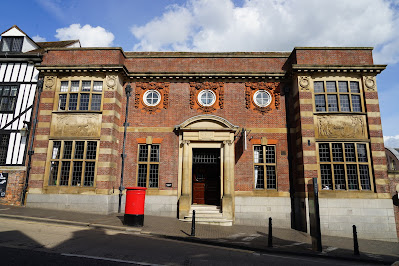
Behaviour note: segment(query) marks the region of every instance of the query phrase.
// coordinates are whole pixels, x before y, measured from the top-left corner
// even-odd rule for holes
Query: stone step
[[[202,217],[217,218],[223,218],[223,214],[219,212],[214,212],[198,213],[196,211],[196,218]],[[185,216],[185,218],[192,217],[192,213],[188,213],[190,214],[187,216]]]
[[[232,226],[232,220],[222,219],[208,218],[196,217],[195,222],[199,224],[206,224],[224,226]],[[192,220],[191,217],[187,217],[184,219],[180,219],[180,221],[186,222],[190,222],[191,224]]]
[[[196,212],[199,211],[219,211],[219,212],[221,211],[221,207],[220,206],[208,205],[191,205],[190,212],[192,212],[192,210],[196,210]]]

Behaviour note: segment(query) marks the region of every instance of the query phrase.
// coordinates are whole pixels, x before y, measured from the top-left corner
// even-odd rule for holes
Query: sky
[[[79,39],[83,47],[121,47],[126,51],[189,51],[210,52],[249,51],[292,51],[294,47],[307,46],[351,46],[374,47],[373,54],[375,64],[388,64],[387,69],[377,76],[377,82],[385,146],[399,147],[399,110],[397,103],[399,96],[399,0],[358,0],[354,1],[344,0],[15,0],[2,2],[2,14],[0,18],[0,33],[16,24],[35,41],[51,41]]]

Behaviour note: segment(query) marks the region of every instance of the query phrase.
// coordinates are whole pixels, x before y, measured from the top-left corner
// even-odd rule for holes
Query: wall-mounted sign
[[[172,187],[172,183],[166,183],[166,187]]]
[[[0,173],[0,197],[5,197],[7,184],[8,180],[8,173]]]

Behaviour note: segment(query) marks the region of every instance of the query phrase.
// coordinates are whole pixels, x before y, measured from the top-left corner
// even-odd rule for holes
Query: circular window
[[[160,93],[156,90],[149,90],[145,92],[143,97],[144,101],[145,104],[149,106],[156,106],[161,101],[161,97]]]
[[[269,92],[268,92],[264,90],[259,90],[254,94],[253,99],[256,105],[257,105],[260,107],[264,107],[268,106],[271,102],[272,98]]]
[[[201,105],[206,106],[210,106],[214,104],[216,100],[216,96],[214,92],[210,90],[202,90],[198,95],[198,100]]]

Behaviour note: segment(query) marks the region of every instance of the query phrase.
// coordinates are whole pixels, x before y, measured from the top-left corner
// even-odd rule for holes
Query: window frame
[[[55,97],[56,101],[54,105],[54,111],[65,112],[102,112],[103,108],[104,96],[104,81],[98,78],[86,78],[82,77],[76,78],[77,77],[72,77],[68,79],[61,79],[58,84],[56,92],[57,92],[57,96]],[[94,95],[100,95],[100,104],[99,109],[92,110],[93,98]],[[87,109],[81,109],[81,100],[83,97],[83,95],[89,95],[89,100],[87,103]],[[77,95],[76,102],[76,109],[69,110],[71,102],[71,95]],[[90,91],[83,91],[83,82],[90,82]],[[101,91],[94,90],[95,82],[102,82]],[[78,89],[75,91],[71,91],[72,83],[74,82],[78,82]],[[64,109],[61,109],[61,96],[65,95],[65,100]],[[64,82],[68,83],[66,91],[61,91]]]
[[[326,142],[317,142],[317,161],[319,165],[318,170],[318,174],[320,182],[319,187],[321,191],[348,192],[358,192],[362,191],[369,192],[374,192],[374,185],[372,167],[372,159],[370,151],[370,146],[368,142],[356,142],[340,141]],[[345,180],[345,189],[336,189],[335,165],[343,165],[344,176]],[[327,189],[323,188],[322,171],[322,165],[328,165],[331,173],[331,181],[332,187]],[[356,165],[356,173],[357,177],[356,181],[357,189],[349,189],[348,170],[348,165]],[[361,177],[360,166],[368,166],[368,181],[370,189],[363,188]],[[320,151],[320,144],[327,144],[329,148],[329,161],[325,161],[321,160]],[[333,148],[333,144],[340,144],[342,151],[342,161],[334,160]],[[359,160],[360,156],[359,157],[358,146],[364,144],[367,155],[366,157],[367,161],[365,162]],[[352,144],[354,147],[354,161],[348,159],[345,144]]]
[[[48,169],[46,176],[47,180],[45,182],[46,186],[50,188],[64,188],[87,189],[92,189],[96,188],[97,166],[98,168],[99,151],[100,141],[87,139],[85,140],[51,140],[49,147],[48,160]],[[84,185],[86,168],[87,163],[94,163],[94,168],[92,184],[88,186]],[[81,176],[80,181],[77,185],[72,185],[73,177],[73,173],[75,162],[82,162]],[[63,162],[69,162],[69,166],[68,185],[61,185],[61,174]],[[90,142],[96,142],[96,150],[95,159],[87,159],[88,143]],[[75,158],[76,152],[76,142],[84,142],[83,158]],[[70,158],[64,158],[64,151],[66,142],[72,142],[72,146],[70,156]],[[57,171],[57,178],[55,181],[55,184],[51,184],[54,180],[52,177],[52,162],[58,162]],[[61,143],[58,154],[58,158],[53,158],[54,145],[57,141]]]
[[[253,145],[253,167],[254,189],[257,190],[277,190],[278,186],[277,169],[277,145]],[[256,166],[264,167],[263,168],[263,187],[257,189],[257,185],[255,171]],[[268,188],[269,182],[269,177],[267,171],[267,166],[274,166],[274,188]],[[266,154],[267,147],[273,147],[274,149],[274,163],[268,163],[266,160]],[[263,162],[255,162],[255,148],[257,147],[262,147],[262,154]]]
[[[0,93],[0,113],[14,113],[17,104],[19,92],[20,90],[20,84],[18,83],[2,83],[1,82],[0,87],[2,87]],[[7,98],[8,100],[8,107],[9,105],[10,99],[12,99],[14,103],[14,106],[9,109],[5,110],[1,110],[2,105],[1,104],[3,98]],[[8,95],[7,96],[3,96],[3,91],[4,87],[8,87],[6,86],[10,87],[10,90]],[[13,86],[17,87],[15,96],[10,96],[11,92],[11,87],[13,87]]]
[[[359,79],[337,78],[332,79],[317,79],[313,80],[313,96],[314,112],[323,114],[328,113],[365,113],[364,99],[363,94],[362,84]],[[329,95],[332,95],[336,96],[337,104],[337,111],[329,111],[328,98]],[[349,111],[342,111],[341,100],[341,95],[347,95],[349,99]],[[325,111],[317,110],[317,106],[316,101],[317,96],[323,96],[325,105]],[[354,108],[352,96],[359,96],[360,106],[361,111],[353,111]],[[327,92],[327,82],[334,82],[336,90],[335,92]],[[315,87],[316,82],[323,82],[323,92],[316,92]],[[344,81],[347,85],[347,92],[340,92],[339,84]],[[356,82],[358,85],[359,92],[351,92],[351,82]]]
[[[159,177],[160,171],[161,151],[161,145],[159,144],[146,144],[142,143],[144,144],[138,144],[137,155],[137,159],[136,180],[136,186],[139,187],[145,187],[139,185],[139,171],[140,165],[146,165],[146,186],[144,186],[148,189],[159,189],[160,187],[160,181]],[[158,165],[157,182],[157,186],[155,187],[150,187],[150,171],[151,165]],[[145,161],[140,161],[140,146],[147,146],[147,160]],[[158,161],[151,161],[151,154],[152,146],[158,146]]]
[[[161,94],[158,90],[152,89],[148,89],[150,90],[146,90],[143,95],[143,101],[145,105],[153,107],[158,105],[159,104],[160,104],[162,98]],[[158,97],[158,99],[156,103],[154,104],[150,104],[147,99],[147,96],[151,93],[155,93]]]
[[[216,93],[213,90],[209,89],[202,89],[198,94],[197,99],[199,104],[204,107],[208,107],[212,106],[216,103],[217,99]],[[213,97],[211,103],[207,104],[203,102],[201,98],[203,94],[207,93],[207,92],[211,94]]]
[[[266,107],[270,105],[272,101],[272,97],[270,93],[266,90],[262,89],[258,90],[253,94],[253,102],[254,102],[256,106],[263,108]],[[266,104],[262,104],[258,103],[256,96],[260,94],[261,93],[266,93],[264,94],[268,95],[268,100]]]

